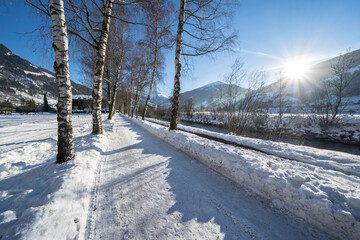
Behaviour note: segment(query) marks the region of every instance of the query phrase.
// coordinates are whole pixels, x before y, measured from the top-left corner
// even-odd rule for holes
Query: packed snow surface
[[[334,235],[346,239],[359,239],[360,233],[360,180],[358,172],[360,161],[359,156],[339,152],[323,150],[307,147],[300,147],[289,144],[281,144],[263,140],[257,140],[214,133],[218,138],[228,138],[254,146],[265,152],[269,152],[277,156],[231,146],[205,139],[189,133],[174,131],[170,131],[165,127],[150,122],[136,121],[143,127],[160,138],[183,151],[243,186],[247,187],[258,194],[272,202],[275,207],[286,209],[309,222]],[[188,129],[189,130],[205,132],[204,130]]]
[[[55,164],[57,125],[55,114],[0,116],[0,238],[5,239],[284,239],[333,239],[317,227],[340,238],[357,239],[359,227],[359,180],[357,176],[303,162],[284,160],[257,152],[241,149],[201,138],[192,134],[169,130],[156,124],[136,120],[137,124],[122,116],[116,116],[112,121],[104,120],[104,134],[100,136],[91,136],[91,114],[72,115],[76,158],[61,165]],[[289,206],[295,208],[290,210],[301,218],[289,213]],[[339,224],[332,229],[334,220]],[[200,164],[194,157],[206,165]],[[209,166],[217,171],[212,171]]]
[[[92,239],[319,239],[328,237],[303,222],[276,211],[227,179],[217,174],[180,151],[170,146],[138,126],[121,117],[113,126],[112,131],[117,134],[109,136],[111,147],[106,154],[107,158],[102,169],[102,176],[95,199],[97,200],[90,217],[92,223],[87,238]]]

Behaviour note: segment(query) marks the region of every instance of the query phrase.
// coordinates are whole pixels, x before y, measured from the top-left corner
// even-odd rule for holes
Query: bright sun
[[[304,60],[294,60],[287,62],[284,66],[284,73],[287,78],[294,79],[299,79],[304,78],[308,69],[308,66]]]

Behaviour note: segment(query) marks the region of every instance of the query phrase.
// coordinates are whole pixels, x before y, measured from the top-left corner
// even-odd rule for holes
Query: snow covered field
[[[104,120],[105,135],[91,136],[91,114],[73,115],[74,136],[76,157],[72,161],[59,165],[55,164],[56,144],[56,114],[34,115],[14,115],[0,116],[0,238],[5,239],[160,239],[332,239],[329,235],[311,226],[309,222],[334,236],[346,239],[357,239],[359,235],[360,203],[359,156],[355,156],[312,149],[297,149],[290,146],[271,143],[257,143],[273,153],[296,158],[295,162],[260,153],[237,148],[198,137],[192,134],[168,130],[152,123],[135,120],[142,128],[120,115],[112,121]],[[189,155],[241,185],[234,183],[195,161]],[[289,211],[306,220],[294,217]],[[168,146],[165,141],[176,147]],[[159,136],[164,142],[152,134]]]
[[[105,136],[97,137],[91,136],[91,115],[73,115],[74,136],[76,156],[74,160],[60,165],[55,164],[56,156],[57,123],[55,114],[43,114],[30,115],[0,115],[0,238],[5,239],[11,238],[40,239],[75,239],[84,235],[89,208],[90,197],[97,167],[102,158],[101,153],[107,144]]]

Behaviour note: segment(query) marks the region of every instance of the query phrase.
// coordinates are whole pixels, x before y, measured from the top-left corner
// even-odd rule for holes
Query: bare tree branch
[[[45,14],[46,16],[51,17],[51,13],[50,13],[49,9],[47,9],[44,5],[41,0],[39,0],[37,1],[41,7],[40,7],[37,5],[33,3],[28,0],[25,0],[26,2],[27,3],[38,10]]]

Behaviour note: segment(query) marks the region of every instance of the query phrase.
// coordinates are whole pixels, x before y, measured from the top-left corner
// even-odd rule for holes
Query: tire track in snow
[[[89,207],[89,213],[87,222],[86,229],[85,239],[94,239],[95,219],[94,211],[96,211],[98,203],[98,199],[100,191],[100,187],[102,171],[105,162],[107,157],[104,157],[99,164],[97,169],[96,174],[94,181],[94,186],[91,195],[91,201]]]
[[[107,155],[106,155],[101,158],[100,164],[99,162],[96,172],[96,174],[93,185],[93,189],[91,193],[91,200],[89,206],[89,212],[86,226],[85,239],[95,239],[95,212],[98,208],[99,194],[100,196],[102,178],[102,174],[104,166],[107,161],[108,157]],[[115,126],[113,125],[111,126],[112,130],[110,131],[115,131]],[[104,131],[107,136],[108,138],[108,134]]]
[[[254,239],[261,239],[260,237],[255,234],[255,230],[254,232],[245,222],[240,219],[237,219],[230,211],[225,208],[225,206],[221,205],[215,198],[211,197],[207,194],[211,202],[220,210],[236,225],[240,227],[243,231],[249,235],[249,238]]]

